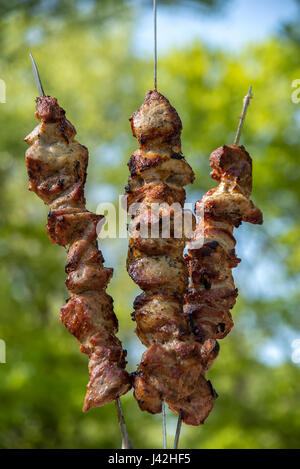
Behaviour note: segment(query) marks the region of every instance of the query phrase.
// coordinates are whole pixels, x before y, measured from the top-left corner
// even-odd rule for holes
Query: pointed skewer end
[[[239,123],[237,132],[235,137],[234,144],[234,145],[238,145],[242,130],[248,106],[249,106],[250,102],[250,101],[253,97],[252,92],[252,86],[250,86],[247,94],[244,98],[243,103],[243,108]]]
[[[30,53],[29,56],[30,56],[33,72],[36,84],[39,94],[40,97],[45,96],[44,90],[42,85],[38,70],[37,66],[33,57],[32,53]]]

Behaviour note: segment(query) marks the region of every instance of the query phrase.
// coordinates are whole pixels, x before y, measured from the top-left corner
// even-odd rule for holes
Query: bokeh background
[[[66,0],[0,0],[0,78],[6,82],[6,104],[0,104],[0,338],[6,342],[7,362],[0,365],[0,448],[119,448],[120,436],[113,403],[83,415],[81,408],[88,378],[87,357],[79,353],[77,342],[59,322],[59,310],[67,294],[64,284],[65,249],[50,244],[45,231],[47,209],[35,195],[28,192],[24,155],[26,148],[23,139],[37,123],[34,116],[36,91],[28,54],[32,52],[38,64],[46,93],[57,97],[77,129],[79,141],[89,147],[90,157],[87,186],[88,209],[95,211],[101,201],[117,201],[128,176],[127,161],[137,145],[131,134],[128,117],[142,103],[145,92],[153,86],[151,1],[101,0],[74,1]],[[209,154],[215,147],[233,142],[243,98],[251,84],[254,94],[241,140],[253,157],[254,167],[253,199],[264,212],[264,226],[242,226],[237,232],[237,253],[243,260],[234,273],[240,294],[234,310],[235,328],[221,344],[221,353],[208,375],[219,395],[213,411],[203,427],[183,427],[181,448],[299,448],[300,438],[300,351],[299,278],[300,256],[300,180],[299,149],[300,105],[292,102],[292,81],[300,78],[300,2],[292,0],[162,1],[158,2],[158,87],[177,109],[183,122],[183,151],[196,174],[196,181],[188,191],[188,201],[194,201],[215,184],[209,177]],[[131,320],[132,302],[138,291],[125,270],[127,240],[106,240],[101,243],[107,265],[116,269],[108,291],[113,295],[120,326],[119,335],[128,351],[129,370],[134,371],[143,349],[133,332],[134,324]],[[162,447],[161,418],[141,412],[130,392],[122,400],[130,434],[136,448],[158,448]],[[169,445],[177,420],[168,412]]]

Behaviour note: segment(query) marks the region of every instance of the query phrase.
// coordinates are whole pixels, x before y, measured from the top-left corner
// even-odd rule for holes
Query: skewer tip
[[[29,53],[30,58],[32,66],[34,76],[36,84],[39,94],[40,97],[45,96],[44,90],[43,88],[39,74],[36,63],[33,57],[32,53]]]
[[[237,145],[239,144],[239,141],[241,134],[247,110],[248,107],[250,103],[250,101],[253,97],[252,90],[252,86],[250,86],[247,95],[244,97],[243,102],[243,108],[239,123],[237,132],[235,137],[234,144]]]

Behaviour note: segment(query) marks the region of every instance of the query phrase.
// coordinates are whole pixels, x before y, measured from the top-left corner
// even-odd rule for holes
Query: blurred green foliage
[[[136,7],[138,6],[136,0],[11,0],[8,2],[5,0],[0,0],[0,14],[6,14],[18,10],[25,14],[34,15],[41,13],[43,15],[50,14],[52,18],[65,17],[69,19],[71,15],[80,21],[82,12],[92,13],[91,18],[96,12],[105,17],[104,11],[108,9],[115,13],[116,8],[125,8],[133,5]],[[185,6],[206,9],[206,11],[215,10],[228,2],[228,0],[159,0],[159,6],[166,5],[169,7]],[[138,2],[141,7],[147,6],[152,8],[153,0],[141,0]]]
[[[54,15],[44,19],[19,8],[1,18],[1,40],[0,72],[7,85],[7,104],[0,104],[0,297],[1,301],[0,336],[7,343],[7,364],[0,364],[0,448],[117,448],[121,441],[113,404],[82,414],[81,409],[88,376],[86,356],[80,354],[75,340],[58,321],[59,310],[67,293],[64,284],[65,250],[50,244],[45,231],[47,209],[35,195],[27,191],[27,177],[24,160],[25,145],[22,138],[36,125],[34,99],[36,95],[28,54],[31,50],[38,63],[46,92],[57,97],[77,129],[79,141],[90,148],[90,161],[87,188],[88,207],[95,212],[98,202],[117,199],[128,176],[126,162],[136,146],[127,118],[142,103],[144,94],[152,85],[152,61],[137,59],[132,52],[130,40],[134,17],[129,6],[125,6],[121,14],[107,18],[98,29],[88,21],[81,25],[65,17],[63,21]],[[178,111],[183,121],[183,150],[196,174],[195,184],[188,191],[188,201],[194,201],[214,184],[209,177],[209,153],[217,147],[233,141],[243,97],[252,83],[255,95],[250,108],[242,138],[254,160],[254,183],[253,198],[264,212],[264,227],[242,226],[237,233],[237,251],[244,261],[234,272],[241,294],[233,312],[236,324],[234,331],[221,344],[221,353],[208,375],[220,396],[211,415],[203,427],[184,427],[181,440],[181,448],[299,448],[300,430],[299,392],[300,368],[291,361],[291,340],[300,336],[299,305],[300,227],[299,105],[291,102],[291,81],[300,77],[299,48],[297,42],[285,37],[254,46],[237,55],[207,49],[198,43],[170,52],[159,60],[159,90],[167,96]],[[129,353],[129,370],[134,370],[143,350],[133,332],[135,326],[130,319],[132,301],[138,290],[128,277],[125,266],[127,240],[106,240],[101,243],[107,265],[116,268],[109,290],[115,300],[115,308],[120,324],[120,335]],[[122,400],[131,437],[136,448],[161,448],[160,417],[141,413],[130,392]],[[266,346],[270,342],[284,353],[281,362],[266,360]],[[168,412],[169,434],[175,429],[176,419]]]

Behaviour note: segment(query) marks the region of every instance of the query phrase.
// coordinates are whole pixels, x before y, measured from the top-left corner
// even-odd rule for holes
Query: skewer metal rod
[[[174,445],[173,449],[177,449],[178,447],[179,440],[182,424],[182,418],[183,416],[181,408],[178,416],[176,432],[174,441]]]
[[[234,144],[237,145],[239,144],[239,140],[241,135],[242,130],[248,106],[249,106],[251,98],[253,97],[252,92],[252,87],[251,85],[248,91],[248,92],[243,101],[243,108],[239,123],[237,132],[235,137]]]
[[[42,85],[40,77],[37,66],[33,57],[31,53],[29,53],[32,65],[33,72],[35,80],[39,94],[40,97],[45,96],[44,90]]]
[[[163,449],[167,449],[167,436],[166,421],[165,404],[163,400],[162,403],[162,421],[163,439]]]
[[[154,36],[154,89],[156,92],[157,88],[157,4],[156,0],[153,0],[153,16]]]
[[[133,449],[133,446],[130,439],[127,429],[121,404],[120,400],[118,397],[115,401],[116,409],[122,437],[122,449]]]
[[[154,90],[157,91],[157,1],[153,0],[153,29],[154,51]],[[165,404],[163,400],[162,403],[162,420],[163,442],[163,449],[167,449],[167,438],[166,423]]]

